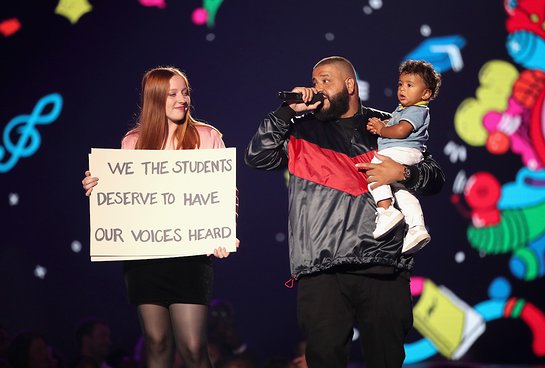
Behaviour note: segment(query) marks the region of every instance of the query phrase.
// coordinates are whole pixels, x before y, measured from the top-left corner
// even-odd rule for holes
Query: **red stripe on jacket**
[[[344,192],[356,196],[368,192],[368,184],[366,176],[355,167],[356,163],[370,162],[374,156],[375,150],[353,157],[349,157],[348,155],[320,147],[303,139],[299,139],[291,136],[289,141],[288,148],[289,159],[288,168],[290,173],[300,178]]]

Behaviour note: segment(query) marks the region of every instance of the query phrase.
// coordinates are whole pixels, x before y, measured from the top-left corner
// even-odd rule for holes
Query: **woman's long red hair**
[[[141,111],[135,128],[126,135],[138,134],[138,138],[135,149],[162,149],[166,146],[168,137],[168,122],[165,109],[167,96],[170,86],[170,80],[173,76],[178,75],[184,79],[189,90],[189,83],[185,74],[176,68],[170,67],[159,67],[148,71],[144,76],[142,82]],[[185,120],[178,125],[174,133],[174,138],[177,143],[176,149],[197,149],[200,145],[200,140],[196,125],[203,124],[194,119],[188,109]]]

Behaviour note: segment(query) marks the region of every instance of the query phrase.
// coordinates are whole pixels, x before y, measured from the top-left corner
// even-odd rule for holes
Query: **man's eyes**
[[[330,80],[328,79],[324,79],[320,81],[323,85],[324,84],[330,83]],[[313,81],[313,86],[315,86],[319,83],[317,81]]]

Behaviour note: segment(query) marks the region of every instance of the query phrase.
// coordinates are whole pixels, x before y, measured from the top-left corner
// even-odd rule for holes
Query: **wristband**
[[[404,167],[403,175],[404,177],[403,181],[408,181],[411,177],[411,171],[408,166],[403,165]]]

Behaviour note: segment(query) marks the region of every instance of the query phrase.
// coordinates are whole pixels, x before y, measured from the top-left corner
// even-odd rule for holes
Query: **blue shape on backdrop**
[[[462,36],[458,35],[449,36],[430,38],[425,40],[411,52],[403,58],[406,60],[425,60],[432,64],[437,71],[441,73],[452,70],[459,71],[463,68],[463,60],[461,54],[461,49],[465,46],[466,42]]]
[[[503,210],[517,208],[525,208],[535,206],[545,201],[545,170],[533,171],[525,167],[522,167],[517,174],[515,182],[510,182],[503,185],[501,198],[499,200],[497,205],[498,209]]]
[[[3,134],[3,141],[4,147],[0,146],[0,161],[4,160],[7,151],[12,155],[6,162],[0,162],[0,173],[4,173],[10,171],[16,164],[21,157],[28,157],[34,154],[38,149],[41,143],[41,138],[36,126],[50,124],[56,120],[60,114],[63,104],[63,99],[61,95],[57,93],[52,93],[41,98],[35,106],[30,115],[19,115],[10,120],[4,129]],[[51,110],[48,114],[43,114],[46,107],[51,104],[52,106]]]
[[[543,276],[545,273],[545,236],[541,236],[524,248],[517,249],[510,260],[509,265],[512,274],[519,279],[530,281]]]
[[[527,69],[539,69],[545,72],[545,40],[533,33],[526,31],[519,31],[508,35],[506,46],[508,52],[515,62],[521,65]]]

